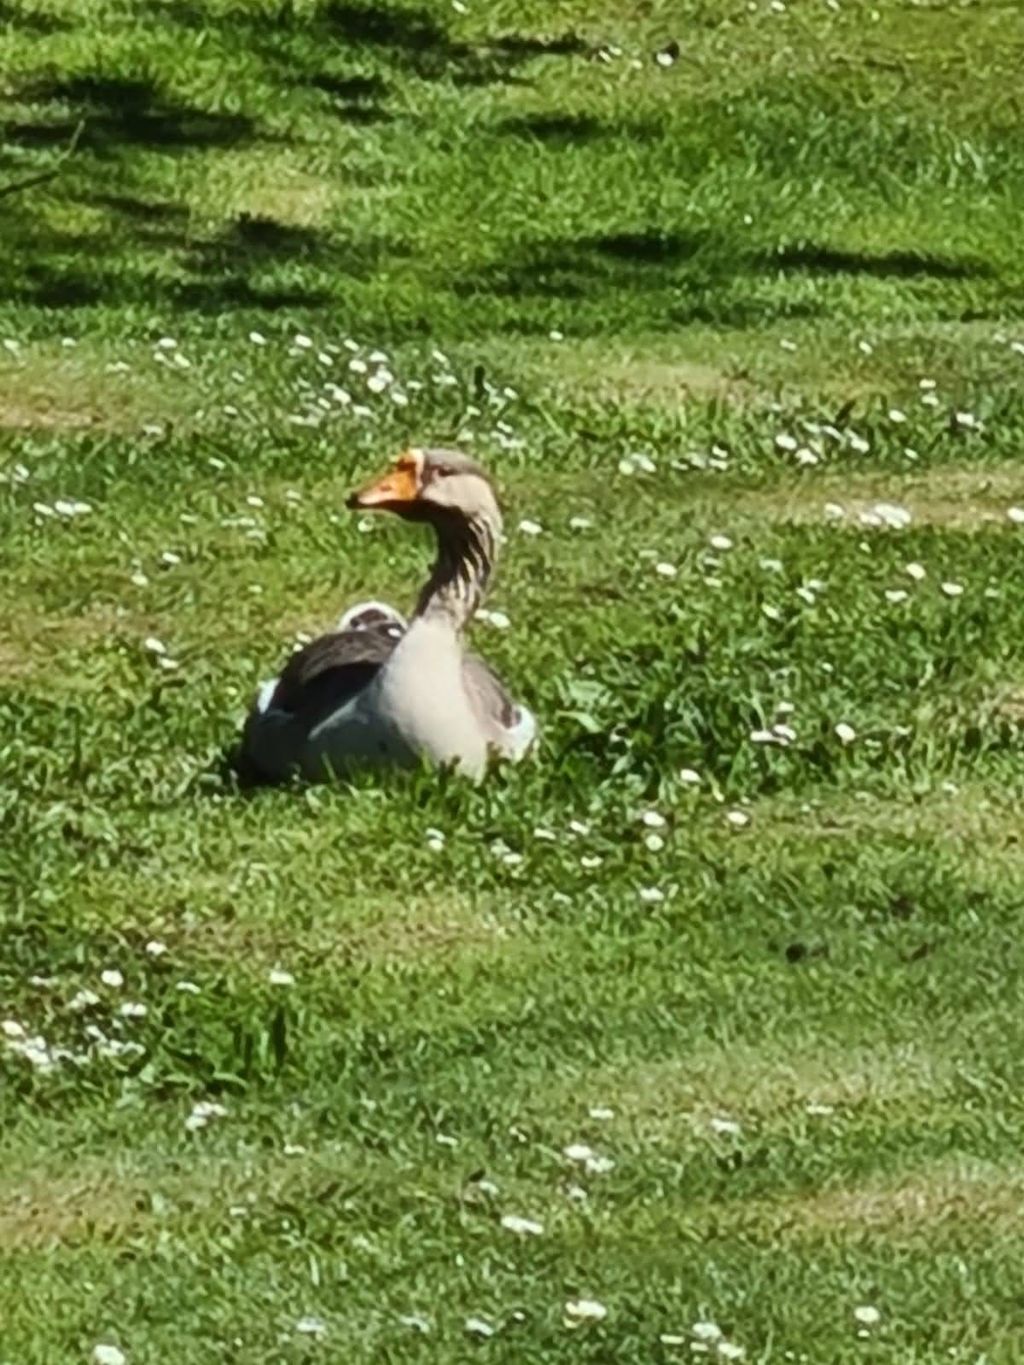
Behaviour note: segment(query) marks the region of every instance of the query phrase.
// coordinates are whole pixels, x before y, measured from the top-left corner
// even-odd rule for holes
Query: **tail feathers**
[[[340,632],[351,630],[363,630],[372,626],[388,624],[396,627],[403,632],[407,625],[405,618],[395,609],[388,604],[373,599],[357,603],[347,609],[338,622],[336,630]]]
[[[507,729],[508,755],[514,763],[525,757],[530,751],[537,740],[538,726],[535,715],[525,706],[517,705],[517,720]]]
[[[253,710],[260,715],[266,714],[271,704],[279,679],[275,677],[260,683],[253,705]]]

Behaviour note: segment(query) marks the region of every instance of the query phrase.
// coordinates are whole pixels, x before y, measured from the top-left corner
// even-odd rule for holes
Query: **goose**
[[[294,652],[279,675],[260,686],[243,728],[240,766],[258,780],[277,782],[297,774],[313,782],[343,775],[360,766],[414,766],[424,761],[449,766],[478,781],[493,755],[516,763],[533,749],[538,723],[529,709],[514,701],[496,673],[480,656],[464,651],[463,637],[487,590],[497,559],[503,521],[493,485],[482,467],[460,451],[443,448],[411,448],[400,455],[390,469],[347,498],[349,509],[389,512],[433,528],[438,549],[433,567],[409,621],[390,605],[376,601],[361,602],[346,610],[335,628]]]

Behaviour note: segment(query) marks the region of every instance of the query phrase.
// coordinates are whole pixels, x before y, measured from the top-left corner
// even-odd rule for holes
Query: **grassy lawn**
[[[689,1360],[1015,1364],[1024,1358],[1022,1302],[1024,629],[1024,262],[1023,15],[1017,4],[935,0],[531,0],[403,5],[359,0],[3,0],[0,20],[0,1365],[88,1361],[98,1343],[119,1347],[129,1365],[323,1361],[666,1362]],[[325,627],[361,595],[412,605],[430,550],[416,529],[346,513],[344,495],[408,442],[461,444],[497,475],[509,532],[491,610],[472,635],[544,725],[538,758],[475,789],[432,773],[368,778],[349,787],[241,792],[224,762],[251,694],[300,635]]]

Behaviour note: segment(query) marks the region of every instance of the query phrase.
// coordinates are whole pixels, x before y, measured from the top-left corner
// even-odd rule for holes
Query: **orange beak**
[[[366,509],[404,506],[417,500],[420,490],[419,472],[416,460],[404,455],[391,470],[354,493],[347,499],[347,507],[355,509]]]

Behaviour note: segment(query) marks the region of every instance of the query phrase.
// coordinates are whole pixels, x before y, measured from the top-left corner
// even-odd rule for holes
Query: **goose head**
[[[440,530],[451,523],[472,524],[481,521],[500,524],[500,515],[493,485],[481,466],[460,451],[444,448],[412,448],[402,453],[390,469],[350,496],[346,503],[350,509],[391,511],[406,520],[432,523]]]

